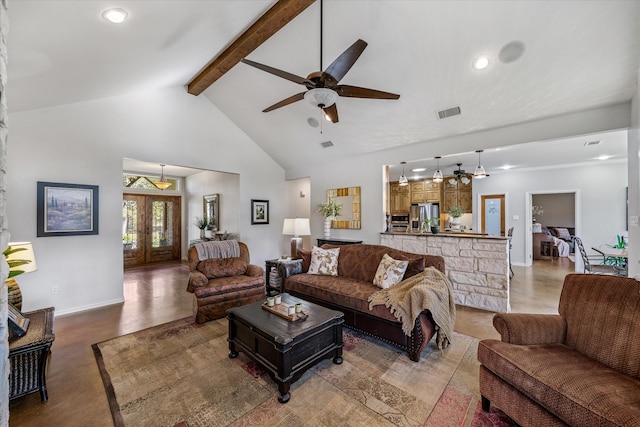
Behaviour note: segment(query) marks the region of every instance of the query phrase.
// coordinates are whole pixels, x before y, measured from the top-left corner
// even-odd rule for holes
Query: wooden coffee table
[[[279,403],[287,403],[290,398],[290,385],[294,382],[309,368],[321,360],[333,356],[334,364],[342,364],[342,328],[344,321],[342,312],[331,310],[284,293],[282,297],[282,304],[292,305],[300,302],[308,316],[305,320],[290,321],[261,308],[264,300],[227,310],[229,329],[229,358],[238,357],[238,351],[242,351],[264,368],[278,385]]]

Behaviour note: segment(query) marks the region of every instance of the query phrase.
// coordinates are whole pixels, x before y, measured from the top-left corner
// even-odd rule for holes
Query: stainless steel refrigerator
[[[418,204],[412,204],[410,207],[410,220],[411,228],[412,232],[417,232],[421,231],[421,227],[423,223],[424,219],[439,218],[440,214],[439,203],[422,203]]]

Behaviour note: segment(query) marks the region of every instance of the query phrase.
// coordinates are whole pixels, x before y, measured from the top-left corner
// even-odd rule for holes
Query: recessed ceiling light
[[[504,170],[508,170],[514,167],[515,166],[509,165],[504,165],[500,167],[500,168]]]
[[[474,69],[479,70],[486,69],[489,64],[489,57],[486,55],[480,55],[473,60],[472,66]]]
[[[595,158],[598,160],[608,160],[611,156],[606,155],[602,155]]]
[[[419,168],[415,168],[410,171],[414,172],[422,172],[426,170],[426,168],[422,168],[423,167]]]
[[[102,14],[103,19],[113,23],[121,23],[125,21],[128,16],[128,12],[126,10],[119,8],[106,9]]]

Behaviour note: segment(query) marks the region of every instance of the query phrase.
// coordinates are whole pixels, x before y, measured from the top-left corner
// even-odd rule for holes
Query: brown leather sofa
[[[299,263],[281,263],[278,267],[280,274],[284,279],[283,288],[285,292],[309,301],[344,313],[345,324],[351,328],[393,344],[406,351],[412,361],[418,361],[423,350],[435,333],[435,326],[430,312],[426,310],[417,318],[410,337],[403,333],[402,325],[385,305],[378,305],[369,310],[368,296],[380,289],[372,282],[379,264],[385,253],[396,260],[408,260],[409,264],[404,279],[423,271],[427,267],[432,266],[445,273],[444,258],[440,256],[422,255],[401,251],[380,245],[360,244],[338,246],[325,244],[322,248],[340,248],[338,259],[338,276],[326,276],[307,274],[311,256],[311,251],[298,252],[302,259]]]
[[[477,348],[480,365],[479,381],[483,410],[488,411],[492,402],[521,426],[640,426],[640,282],[633,279],[605,275],[571,274],[566,276],[559,304],[559,315],[531,314],[496,314],[492,323],[501,335],[501,340],[482,340]]]
[[[190,247],[188,251],[188,262],[190,272],[188,282],[187,291],[194,294],[196,305],[196,322],[200,323],[225,317],[227,309],[257,301],[265,297],[264,270],[259,266],[250,264],[250,257],[248,248],[244,242],[238,242],[240,253],[240,257],[224,258],[215,258],[200,260],[195,246]]]

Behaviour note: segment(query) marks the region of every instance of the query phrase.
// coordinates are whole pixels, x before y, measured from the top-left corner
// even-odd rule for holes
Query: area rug
[[[277,386],[263,370],[243,354],[233,359],[228,359],[227,320],[222,319],[201,325],[194,324],[192,317],[154,327],[99,343],[92,346],[103,379],[115,426],[259,426],[444,426],[459,427],[512,426],[510,420],[498,410],[486,414],[480,409],[478,385],[477,339],[454,333],[452,346],[439,351],[433,342],[423,351],[420,362],[411,362],[406,354],[398,349],[345,328],[344,333],[344,362],[337,366],[329,359],[319,362],[291,386],[291,399],[286,405],[277,402]]]

